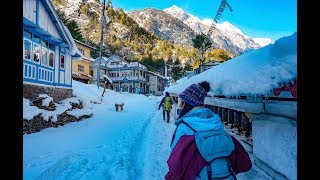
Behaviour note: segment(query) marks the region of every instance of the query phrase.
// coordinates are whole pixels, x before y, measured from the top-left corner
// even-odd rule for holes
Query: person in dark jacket
[[[163,109],[163,119],[165,122],[165,116],[167,116],[167,123],[169,123],[170,119],[170,112],[172,108],[172,104],[173,102],[171,98],[169,93],[167,92],[166,91],[165,96],[161,101],[158,108],[159,111],[162,105]]]

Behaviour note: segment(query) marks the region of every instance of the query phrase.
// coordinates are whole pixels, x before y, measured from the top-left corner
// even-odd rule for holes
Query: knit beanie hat
[[[181,99],[189,104],[194,107],[203,105],[204,103],[204,99],[207,95],[207,89],[206,89],[198,84],[193,84],[188,87],[181,93],[180,92],[179,96]]]

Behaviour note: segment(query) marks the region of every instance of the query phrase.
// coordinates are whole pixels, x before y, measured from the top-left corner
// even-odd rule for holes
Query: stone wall
[[[64,99],[72,97],[72,89],[57,88],[42,86],[31,85],[27,84],[23,84],[23,97],[27,99],[32,100],[36,98],[40,94],[46,94],[51,97],[53,98],[54,102],[58,102]]]
[[[253,141],[253,154],[258,158],[268,165],[273,169],[284,175],[290,179],[297,179],[297,129],[296,120],[284,117],[271,115],[267,114],[254,114],[253,119],[252,129]]]

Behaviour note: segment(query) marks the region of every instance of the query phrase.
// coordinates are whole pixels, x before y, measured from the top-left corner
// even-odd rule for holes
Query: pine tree
[[[173,64],[172,70],[171,74],[172,72],[172,78],[175,80],[177,80],[181,77],[182,73],[182,69],[180,61],[177,59],[176,59]]]
[[[197,48],[200,54],[199,60],[200,64],[203,64],[205,61],[204,54],[207,50],[208,49],[212,46],[212,44],[205,35],[201,34],[203,35],[196,35],[195,38],[192,39],[194,48]]]
[[[187,71],[191,71],[193,69],[192,66],[191,61],[189,60],[185,62],[185,65],[183,69],[183,73],[185,73]]]
[[[57,11],[57,12],[65,26],[67,27],[71,34],[74,39],[78,40],[83,42],[84,40],[83,36],[82,35],[79,27],[77,23],[73,20],[69,21],[66,17],[64,13],[60,11]]]
[[[79,27],[75,21],[73,20],[70,21],[70,22],[66,24],[66,25],[70,32],[73,38],[75,39],[83,42],[84,40],[83,36],[82,35]]]

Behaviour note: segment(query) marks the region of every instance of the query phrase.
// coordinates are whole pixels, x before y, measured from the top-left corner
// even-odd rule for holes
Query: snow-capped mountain
[[[230,23],[226,21],[225,22],[216,24],[215,28],[216,27],[211,35],[215,43],[214,45],[215,47],[225,49],[235,55],[241,54],[244,50],[249,49],[256,49],[264,46],[270,44],[273,40],[266,38],[253,38],[246,35],[242,33],[242,31]],[[180,20],[192,29],[196,33],[200,33],[199,27],[205,35],[208,31],[210,26],[214,21],[210,19],[206,19],[200,20],[199,18],[188,13],[179,7],[174,4],[172,7],[164,9],[163,11],[171,15]]]
[[[269,44],[273,44],[273,41],[271,39],[267,38],[253,38],[253,40],[261,46],[265,46]]]
[[[127,14],[139,24],[139,26],[158,36],[163,39],[175,44],[179,44],[183,45],[192,46],[192,38],[194,35],[194,31],[181,21],[164,12],[163,11],[151,8],[146,8],[146,9],[129,12]]]

